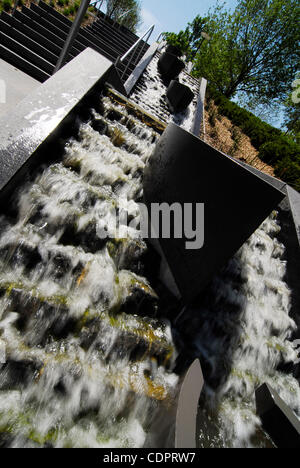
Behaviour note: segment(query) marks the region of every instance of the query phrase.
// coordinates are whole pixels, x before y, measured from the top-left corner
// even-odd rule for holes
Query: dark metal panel
[[[149,161],[144,178],[144,194],[149,213],[151,215],[151,204],[165,202],[171,205],[176,202],[181,204],[190,203],[194,209],[197,203],[204,203],[204,244],[201,249],[186,250],[186,238],[176,239],[171,228],[171,239],[165,239],[160,237],[159,241],[182,296],[187,302],[192,301],[204,288],[216,273],[236,252],[286,195],[233,160],[174,124],[169,124]]]

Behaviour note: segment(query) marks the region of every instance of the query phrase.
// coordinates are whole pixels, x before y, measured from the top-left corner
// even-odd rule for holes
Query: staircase
[[[30,8],[23,6],[21,11],[16,10],[14,17],[3,11],[0,16],[0,58],[11,64],[40,82],[47,80],[53,73],[60,54],[73,22],[41,0],[39,4],[31,3]],[[81,27],[68,57],[68,62],[89,46],[114,63],[118,57],[123,56],[137,41],[138,37],[126,28],[115,24],[101,13],[98,19],[91,25],[87,27]],[[128,59],[117,67],[123,82],[127,80],[142,56],[150,46],[143,41],[141,43]],[[126,68],[132,56],[132,60],[127,70]]]

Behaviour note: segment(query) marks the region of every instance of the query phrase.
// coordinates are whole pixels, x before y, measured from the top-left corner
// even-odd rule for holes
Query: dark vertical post
[[[13,17],[15,13],[19,3],[19,0],[16,0],[14,6],[12,13],[12,15]]]
[[[63,67],[68,57],[71,48],[76,37],[82,22],[84,16],[90,3],[90,0],[82,0],[78,11],[68,35],[55,68],[53,74],[57,72],[61,67]]]

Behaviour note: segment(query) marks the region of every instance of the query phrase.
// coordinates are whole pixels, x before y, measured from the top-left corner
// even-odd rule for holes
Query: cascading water
[[[265,382],[269,383],[300,418],[300,389],[298,381],[291,376],[277,370],[278,366],[287,363],[291,364],[297,362],[298,352],[291,340],[293,331],[297,328],[295,323],[289,316],[291,304],[290,291],[284,281],[286,270],[286,263],[282,260],[285,248],[277,238],[281,228],[274,212],[244,245],[220,275],[216,277],[211,286],[206,292],[199,305],[192,310],[185,310],[174,323],[173,332],[178,351],[182,361],[190,362],[194,358],[200,356],[206,381],[206,387],[203,393],[199,414],[199,447],[235,447],[268,446],[273,445],[261,429],[261,423],[255,412],[255,389]],[[172,121],[187,130],[191,129],[196,103],[195,99],[184,113],[171,116],[165,102],[166,87],[157,72],[158,53],[134,89],[130,98],[164,121]],[[190,86],[197,97],[199,82],[184,72],[180,76],[180,81]]]
[[[279,364],[297,362],[297,351],[290,340],[296,325],[289,316],[290,302],[290,292],[283,280],[286,267],[285,262],[281,260],[285,247],[276,239],[280,229],[275,211],[243,246],[220,275],[215,278],[202,303],[193,311],[181,318],[176,325],[181,330],[185,330],[184,334],[193,336],[193,348],[190,352],[201,356],[206,380],[206,386],[202,399],[198,418],[199,430],[199,447],[267,447],[273,445],[261,429],[260,419],[256,416],[255,389],[267,381],[300,417],[300,388],[298,382],[292,376],[277,370]]]
[[[179,79],[181,83],[188,86],[194,93],[194,98],[192,102],[184,112],[175,114],[171,113],[166,100],[166,94],[167,88],[160,75],[157,71],[160,54],[157,53],[152,60],[131,93],[130,98],[133,102],[135,102],[163,122],[173,122],[188,131],[191,130],[197,106],[197,100],[199,92],[199,80],[194,78],[184,71],[180,75]]]
[[[175,371],[195,357],[201,357],[206,383],[199,411],[199,446],[267,446],[272,444],[260,430],[260,423],[254,412],[254,388],[268,380],[299,416],[299,384],[291,377],[276,370],[280,361],[294,361],[297,353],[289,340],[295,325],[288,315],[290,303],[289,291],[283,280],[285,265],[281,258],[284,248],[276,238],[279,227],[274,214],[264,223],[216,278],[198,306],[170,322],[155,316],[175,318],[159,304],[156,294],[144,275],[146,246],[137,229],[121,221],[125,212],[128,220],[140,221],[137,201],[141,200],[143,170],[159,136],[157,132],[137,119],[123,107],[104,97],[101,115],[95,111],[93,120],[80,126],[79,138],[68,141],[63,159],[42,170],[22,188],[18,197],[16,217],[2,215],[0,242],[1,259],[0,290],[0,349],[3,359],[0,371],[0,440],[2,446],[105,447],[131,447],[171,445],[172,425],[179,378]],[[161,416],[168,418],[161,424],[162,436],[152,432]],[[122,230],[116,233],[115,212]],[[109,239],[104,239],[103,233],[109,233]],[[168,431],[171,439],[164,441]]]
[[[50,165],[21,190],[18,200],[18,213],[16,219],[2,217],[0,242],[1,258],[0,290],[1,294],[0,331],[1,349],[5,351],[5,359],[0,372],[0,420],[1,442],[4,446],[105,447],[139,447],[143,445],[155,414],[163,405],[170,406],[175,396],[178,377],[171,372],[175,354],[168,323],[146,317],[149,313],[154,315],[158,298],[142,274],[142,257],[147,247],[137,230],[122,224],[122,238],[116,238],[114,213],[125,213],[129,219],[139,217],[138,206],[134,200],[141,197],[143,169],[158,136],[155,131],[133,118],[121,107],[103,98],[103,117],[94,111],[93,124],[81,124],[78,140],[73,139],[67,144],[62,162]],[[104,231],[109,233],[109,241],[99,234]]]

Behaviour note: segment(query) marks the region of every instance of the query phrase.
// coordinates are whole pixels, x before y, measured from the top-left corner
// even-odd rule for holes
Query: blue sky
[[[188,22],[191,22],[197,14],[205,15],[210,7],[214,6],[217,2],[213,0],[141,0],[143,24],[139,27],[139,33],[145,32],[152,24],[156,24],[154,35],[152,39],[155,40],[160,32],[168,31],[171,32],[177,32],[186,27]],[[236,4],[236,0],[227,0],[226,3],[227,7],[234,8]]]

